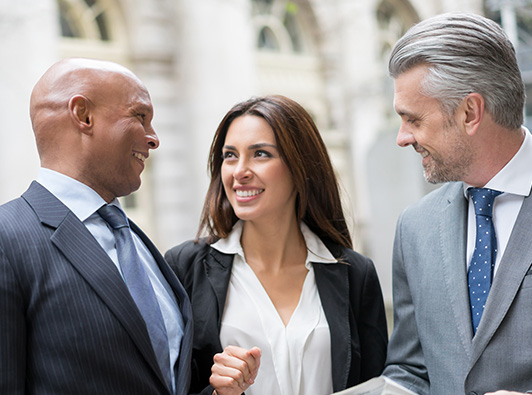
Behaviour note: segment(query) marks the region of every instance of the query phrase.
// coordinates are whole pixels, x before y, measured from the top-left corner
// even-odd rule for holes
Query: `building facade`
[[[378,269],[387,302],[391,302],[391,254],[395,224],[400,211],[433,188],[423,180],[420,160],[415,152],[398,148],[394,142],[400,119],[393,112],[393,82],[387,77],[387,58],[393,44],[412,24],[430,16],[447,11],[469,11],[488,15],[502,24],[516,44],[527,82],[532,86],[532,56],[528,50],[530,5],[514,0],[115,0],[0,0],[0,40],[3,56],[0,66],[0,134],[4,143],[0,173],[0,204],[20,195],[36,175],[39,164],[28,113],[30,91],[42,73],[59,58],[75,56],[112,60],[129,67],[145,82],[151,94],[155,110],[154,126],[161,140],[160,148],[151,155],[144,174],[142,189],[122,201],[128,213],[152,238],[162,251],[195,235],[207,184],[207,156],[213,134],[224,113],[235,103],[255,95],[284,94],[301,103],[313,116],[326,142],[341,182],[347,215],[357,249],[373,259]]]

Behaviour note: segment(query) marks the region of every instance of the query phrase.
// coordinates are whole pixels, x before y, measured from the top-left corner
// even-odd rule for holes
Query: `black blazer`
[[[134,395],[169,394],[155,357],[144,322],[116,267],[83,223],[51,193],[35,181],[22,197],[0,206],[0,393],[11,395],[19,394]],[[185,323],[184,334],[176,375],[177,394],[186,394],[190,379],[190,361],[192,338],[192,312],[188,297],[175,275],[155,247],[135,225],[130,225],[147,246],[176,295]]]
[[[334,264],[313,263],[317,287],[331,333],[332,370],[333,388],[335,392],[352,386],[381,374],[385,363],[387,342],[387,330],[384,306],[380,285],[373,263],[367,258],[349,249],[333,245],[326,245],[336,258],[341,258],[344,263]],[[209,384],[214,353],[223,352],[219,337],[222,316],[229,283],[234,255],[224,254],[209,246],[203,240],[198,243],[188,241],[167,251],[165,257],[180,279],[191,299],[195,328],[192,358],[192,374],[191,393],[212,394],[213,389]]]

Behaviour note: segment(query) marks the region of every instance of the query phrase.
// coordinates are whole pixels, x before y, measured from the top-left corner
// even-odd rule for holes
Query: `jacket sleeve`
[[[429,380],[416,323],[415,310],[406,273],[402,250],[403,249],[401,235],[402,215],[398,222],[394,244],[393,261],[393,288],[394,310],[394,329],[390,341],[384,375],[388,377],[419,394],[429,394]]]
[[[387,351],[388,336],[386,316],[381,287],[374,264],[368,259],[366,274],[362,286],[362,296],[360,302],[360,313],[357,322],[358,332],[360,337],[361,365],[360,377],[363,382],[381,374],[383,370]]]
[[[0,315],[2,318],[0,326],[0,373],[0,393],[5,394],[21,394],[25,392],[26,372],[26,325],[24,312],[26,308],[24,304],[20,286],[13,269],[0,244]]]

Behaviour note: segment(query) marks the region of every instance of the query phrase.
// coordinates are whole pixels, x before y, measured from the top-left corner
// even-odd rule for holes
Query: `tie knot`
[[[493,190],[486,188],[469,188],[468,191],[473,201],[475,209],[475,214],[478,215],[488,216],[491,217],[492,215],[493,203],[495,198],[503,192],[499,191]]]
[[[129,226],[127,219],[125,215],[121,209],[114,205],[106,204],[97,211],[102,218],[114,229],[117,229]]]

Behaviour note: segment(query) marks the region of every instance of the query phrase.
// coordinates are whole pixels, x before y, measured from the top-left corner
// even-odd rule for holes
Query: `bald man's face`
[[[89,179],[86,183],[94,189],[108,202],[116,197],[128,195],[139,188],[141,183],[140,175],[145,166],[145,161],[149,155],[149,150],[158,148],[159,140],[151,124],[153,116],[153,109],[148,91],[140,82],[134,79],[120,75],[113,75],[111,81],[107,81],[93,101],[94,106],[93,135],[89,141],[88,174]]]
[[[115,63],[79,58],[63,59],[53,65],[40,79],[33,89],[30,106],[30,112],[42,165],[67,175],[89,186],[108,202],[117,197],[128,195],[140,187],[140,175],[143,170],[151,149],[156,149],[160,142],[152,127],[153,109],[149,94],[145,86],[131,71]]]

